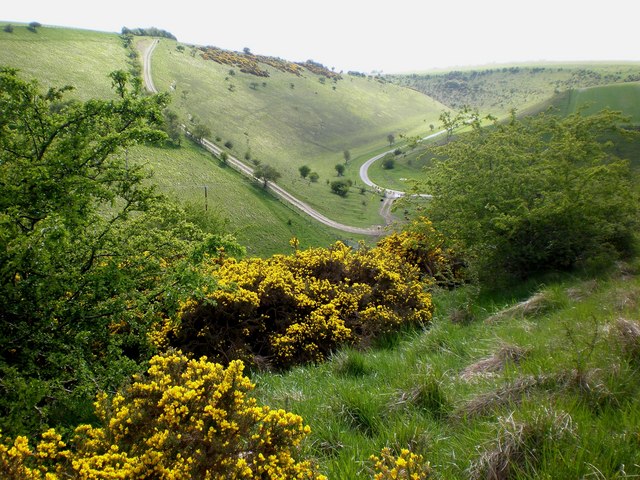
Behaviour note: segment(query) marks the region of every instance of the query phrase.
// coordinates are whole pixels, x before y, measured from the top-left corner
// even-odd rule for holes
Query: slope
[[[602,63],[590,64],[547,64],[524,66],[485,67],[447,72],[401,75],[390,76],[389,79],[398,84],[415,89],[438,100],[451,108],[458,109],[465,105],[478,109],[481,113],[490,113],[499,117],[506,115],[514,108],[520,111],[535,109],[549,101],[558,93],[606,84],[632,82],[640,80],[640,64],[634,63],[606,64]]]
[[[154,173],[153,181],[166,193],[204,208],[203,195],[205,185],[208,191],[208,208],[217,214],[248,250],[248,254],[263,256],[290,250],[289,239],[294,235],[299,238],[301,247],[326,245],[338,239],[351,243],[359,241],[361,237],[331,230],[301,215],[297,210],[283,204],[230,169],[220,168],[218,162],[207,153],[183,141],[181,148],[157,148],[142,146],[128,153],[130,161],[146,163]],[[15,25],[12,34],[0,29],[0,65],[20,69],[24,78],[36,78],[43,87],[73,85],[75,89],[67,95],[71,98],[85,99],[97,97],[107,98],[113,94],[108,73],[118,69],[128,69],[127,53],[119,36],[114,34],[45,26],[31,32],[24,26]]]
[[[16,25],[12,33],[0,29],[0,64],[20,69],[26,78],[37,78],[43,87],[71,85],[75,88],[74,96],[82,100],[96,97],[107,98],[113,94],[108,74],[114,70],[128,70],[127,58],[120,38],[114,34],[84,30],[54,28],[45,26],[37,28],[35,32],[28,30],[26,26]]]
[[[247,156],[276,167],[283,174],[279,184],[330,218],[349,224],[366,227],[381,222],[377,213],[379,201],[375,196],[350,194],[345,198],[332,194],[327,182],[336,179],[335,164],[344,162],[343,152],[348,149],[352,155],[344,177],[357,182],[358,169],[366,153],[383,146],[389,134],[412,134],[426,132],[428,124],[434,122],[445,107],[420,94],[377,79],[343,74],[342,79],[332,78],[302,68],[299,76],[261,63],[259,67],[269,75],[261,77],[240,71],[239,67],[222,64],[203,58],[204,50],[163,39],[153,52],[153,81],[158,90],[173,92],[173,107],[183,119],[192,115],[209,128],[218,143],[231,143],[230,152],[241,158]],[[298,168],[305,164],[320,175],[320,182],[313,184],[300,178]]]

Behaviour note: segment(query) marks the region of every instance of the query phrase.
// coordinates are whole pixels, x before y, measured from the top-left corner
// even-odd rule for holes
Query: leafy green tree
[[[196,121],[190,130],[191,137],[197,142],[201,142],[204,139],[211,136],[211,132],[210,128],[203,124]]]
[[[390,146],[394,144],[395,142],[395,136],[393,134],[389,134],[387,137],[387,139],[389,143]]]
[[[349,180],[340,179],[342,180],[336,180],[331,182],[330,185],[332,192],[340,196],[345,197],[348,193],[350,186],[351,188],[352,182]]]
[[[345,165],[346,163],[347,165],[351,158],[351,155],[349,150],[344,150],[343,153],[343,157],[345,161]]]
[[[539,271],[570,268],[580,264],[613,258],[631,251],[638,215],[638,199],[631,182],[629,163],[615,157],[607,139],[626,134],[619,126],[623,121],[619,114],[604,112],[588,117],[576,114],[563,119],[544,114],[518,121],[513,114],[510,122],[483,129],[478,123],[473,123],[471,132],[448,144],[434,149],[435,158],[427,173],[426,188],[434,196],[428,207],[428,215],[445,235],[456,240],[474,261],[479,275],[488,281],[502,273],[512,276],[524,277]]]
[[[281,177],[281,173],[272,166],[268,164],[260,164],[255,168],[254,172],[254,176],[259,179],[263,182],[263,187],[266,188],[269,181],[274,182]]]
[[[393,154],[386,154],[382,161],[382,167],[385,169],[389,170],[394,168],[395,166],[395,159]]]
[[[205,251],[214,253],[219,239],[207,235],[185,219],[184,212],[158,195],[146,180],[149,176],[141,166],[128,165],[122,148],[141,142],[165,141],[166,135],[161,131],[166,95],[142,96],[139,82],[130,83],[128,74],[118,71],[111,75],[118,98],[110,101],[64,102],[63,97],[68,87],[41,92],[35,82],[26,82],[12,69],[0,69],[0,379],[0,429],[14,433],[34,431],[41,423],[66,424],[86,420],[96,389],[112,389],[132,372],[138,370],[140,360],[148,359],[151,349],[147,336],[150,327],[163,316],[177,309],[179,300],[204,278],[195,275],[193,266]]]
[[[14,29],[13,25],[9,24],[7,24],[3,27],[3,31],[7,33],[13,33]]]
[[[302,178],[307,178],[307,177],[311,171],[310,167],[309,167],[306,165],[301,165],[303,166],[299,167],[299,172]]]
[[[319,178],[319,174],[316,172],[312,172],[309,174],[309,178],[310,182],[314,183],[318,183],[317,182]]]
[[[335,167],[336,172],[337,170],[337,175],[339,176],[343,176],[345,170],[345,166],[342,164],[336,164]]]
[[[163,110],[165,124],[164,125],[164,130],[167,135],[172,143],[177,146],[181,145],[182,130],[178,115],[174,111],[167,109]]]

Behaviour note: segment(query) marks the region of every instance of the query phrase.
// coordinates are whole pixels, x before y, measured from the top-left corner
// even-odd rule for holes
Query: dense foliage
[[[563,119],[546,114],[518,121],[514,116],[506,123],[483,129],[476,120],[472,122],[472,131],[443,146],[435,148],[433,166],[427,169],[427,187],[434,197],[428,208],[428,216],[445,236],[456,240],[475,262],[479,276],[489,281],[504,273],[510,276],[525,277],[533,273],[553,269],[562,269],[614,259],[631,251],[638,218],[638,200],[632,185],[629,163],[613,156],[609,139],[614,135],[631,134],[618,127],[623,119],[615,113],[603,112],[589,117],[576,114]]]
[[[113,388],[139,368],[139,361],[149,359],[151,350],[145,332],[154,321],[177,307],[179,299],[194,286],[209,280],[198,275],[196,266],[207,253],[215,254],[220,246],[233,244],[205,234],[200,228],[186,221],[184,212],[159,196],[145,181],[148,175],[142,168],[128,164],[124,148],[135,143],[163,140],[165,136],[159,129],[166,96],[142,97],[137,84],[129,85],[127,75],[120,71],[111,75],[118,97],[115,101],[65,102],[63,88],[41,93],[36,84],[22,81],[15,70],[0,70],[0,346],[0,428],[17,432],[36,430],[41,423],[73,423],[92,413],[85,408],[98,388]]]
[[[239,358],[251,363],[268,363],[275,367],[285,367],[296,363],[321,361],[340,344],[369,344],[373,338],[396,330],[406,325],[425,324],[431,320],[432,308],[431,298],[420,279],[419,270],[388,250],[379,248],[354,250],[339,242],[328,249],[311,249],[286,256],[278,255],[268,259],[227,260],[215,272],[219,288],[187,301],[182,308],[179,322],[175,325],[169,322],[156,338],[182,350],[223,361]]]
[[[322,479],[311,462],[298,459],[300,442],[310,431],[299,416],[284,411],[258,405],[250,393],[254,386],[243,374],[243,364],[238,361],[232,362],[226,369],[203,358],[199,360],[190,359],[178,353],[170,353],[152,358],[147,374],[134,377],[132,384],[112,396],[101,393],[95,403],[98,425],[79,425],[67,445],[55,429],[48,429],[33,448],[26,437],[0,441],[0,473],[4,479],[42,479],[73,478],[92,479],[141,478],[172,479],[279,479],[283,478]]]
[[[459,254],[454,250],[446,245],[446,240],[443,235],[436,231],[431,221],[424,217],[420,217],[406,226],[399,232],[394,232],[380,240],[376,246],[389,254],[398,256],[408,263],[418,268],[424,282],[435,282],[438,286],[451,287],[461,284],[467,280],[466,264]]]

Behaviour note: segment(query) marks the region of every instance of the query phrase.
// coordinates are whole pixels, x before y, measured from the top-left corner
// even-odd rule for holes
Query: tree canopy
[[[629,163],[614,157],[609,139],[629,133],[619,127],[625,120],[611,111],[588,117],[577,114],[562,119],[546,113],[519,121],[514,115],[507,123],[482,128],[476,116],[471,123],[472,131],[445,145],[433,149],[434,162],[427,170],[425,185],[433,198],[428,207],[428,215],[443,233],[453,239],[475,260],[480,276],[488,278],[505,273],[522,277],[538,271],[569,268],[630,252],[638,211],[637,196],[631,184]]]
[[[183,290],[199,280],[193,269],[205,252],[213,253],[222,240],[205,234],[199,227],[187,221],[183,210],[156,193],[146,180],[149,175],[142,167],[128,164],[124,148],[140,142],[162,141],[167,137],[160,129],[167,100],[165,95],[142,96],[139,83],[131,83],[126,72],[115,72],[111,76],[118,98],[114,100],[66,101],[63,94],[70,88],[53,88],[43,94],[36,83],[23,81],[15,70],[0,68],[0,378],[0,429],[28,430],[54,418],[56,422],[75,421],[85,413],[74,410],[80,399],[91,399],[96,389],[112,387],[128,376],[141,358],[150,358],[146,332],[151,324],[177,305]]]

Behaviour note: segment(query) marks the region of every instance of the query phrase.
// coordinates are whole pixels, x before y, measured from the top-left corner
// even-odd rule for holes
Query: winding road
[[[384,234],[386,225],[376,225],[366,228],[356,227],[343,224],[330,219],[288,192],[274,182],[268,182],[266,188],[272,192],[278,197],[297,208],[307,215],[329,227],[346,232],[371,236],[379,236]],[[387,225],[392,222],[391,207],[394,200],[405,195],[405,192],[381,188],[368,178],[368,168],[375,162],[394,150],[390,150],[375,156],[365,162],[360,169],[360,176],[363,182],[384,196],[380,210],[380,215],[384,218]],[[154,50],[159,43],[159,39],[154,39],[146,48],[143,54],[143,78],[146,89],[151,93],[158,93],[153,81],[151,73],[151,59]],[[227,163],[242,174],[256,180],[253,169],[235,157],[227,155]],[[224,150],[207,139],[202,139],[201,143],[207,150],[219,156]],[[435,137],[445,132],[441,131],[423,138],[425,140]],[[430,198],[432,196],[423,194],[419,196]]]

